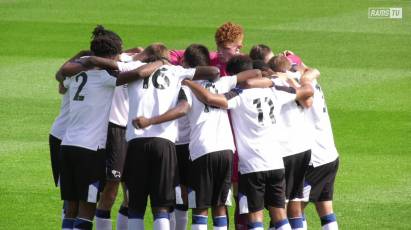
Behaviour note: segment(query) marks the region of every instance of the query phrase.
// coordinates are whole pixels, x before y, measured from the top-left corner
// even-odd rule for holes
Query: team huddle
[[[188,223],[188,209],[192,210],[191,230],[206,230],[208,226],[208,211],[211,207],[213,230],[225,230],[231,225],[236,229],[263,229],[264,209],[268,210],[270,221],[269,229],[307,229],[303,208],[310,202],[314,203],[323,229],[330,230],[339,229],[332,205],[334,182],[339,162],[323,92],[318,82],[319,71],[304,64],[300,57],[289,50],[275,56],[270,48],[262,44],[253,46],[248,55],[240,53],[244,37],[243,27],[228,21],[218,28],[215,34],[217,52],[211,52],[202,44],[191,44],[184,50],[169,50],[163,43],[154,43],[145,48],[123,50],[122,39],[114,32],[98,25],[93,31],[89,50],[80,52],[63,64],[56,74],[62,101],[60,113],[53,124],[49,137],[51,160],[55,184],[60,187],[63,209],[62,229],[92,229],[94,218],[96,230],[112,230],[111,211],[121,184],[124,196],[117,216],[116,229],[144,230],[144,215],[149,200],[153,216],[153,230],[186,230]],[[227,206],[231,206],[232,196],[235,201],[234,223],[229,223]]]

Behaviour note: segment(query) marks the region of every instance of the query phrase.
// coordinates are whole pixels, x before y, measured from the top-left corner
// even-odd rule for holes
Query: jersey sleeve
[[[239,106],[240,101],[240,97],[238,96],[234,96],[236,97],[232,97],[231,99],[228,99],[228,104],[226,105],[228,105],[227,109],[234,109]]]
[[[147,64],[139,61],[134,61],[132,62],[117,62],[118,68],[120,72],[124,72],[129,71],[136,69],[145,64]]]
[[[228,108],[226,109],[232,109],[236,108],[239,104],[240,103],[240,99],[239,95],[242,91],[242,89],[240,88],[234,88],[229,91],[230,92],[224,93],[224,95],[228,102]]]
[[[192,94],[190,88],[184,85],[183,85],[180,90],[179,97],[179,102],[180,100],[180,95],[182,98],[184,94],[186,100],[190,106],[191,108],[192,104]]]
[[[103,75],[102,79],[103,81],[103,85],[111,87],[115,87],[116,85],[117,78],[114,77],[107,73],[108,74]]]
[[[70,82],[71,84],[72,77],[66,77],[63,82],[63,86],[66,88],[69,88]]]
[[[237,76],[235,75],[233,76],[229,76],[221,78],[215,83],[216,87],[219,89],[219,93],[225,93],[236,87],[237,83]]]
[[[296,91],[294,88],[287,86],[281,86],[275,85],[274,84],[273,89],[275,92],[277,99],[278,100],[280,104],[285,104],[289,102],[297,100],[296,99]]]
[[[185,79],[193,79],[196,69],[194,68],[188,68],[188,69],[181,67],[179,71],[179,74],[178,74],[181,81]]]

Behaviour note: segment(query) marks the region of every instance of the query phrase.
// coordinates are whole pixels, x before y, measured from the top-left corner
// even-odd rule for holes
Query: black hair
[[[210,65],[210,57],[208,48],[206,46],[199,44],[192,44],[186,48],[184,54],[184,60],[187,65],[192,68],[198,66],[206,66]]]
[[[253,69],[253,62],[251,58],[247,55],[234,55],[228,62],[226,68],[227,72],[231,75],[234,75],[246,70],[250,70]]]
[[[102,25],[97,25],[94,29],[92,33],[91,39],[95,39],[96,37],[103,36],[107,36],[113,39],[113,40],[117,40],[122,43],[122,40],[118,34],[110,30],[105,29]]]
[[[253,60],[253,69],[258,69],[262,71],[268,71],[266,70],[270,69],[269,65],[262,60]]]
[[[264,61],[267,55],[271,52],[272,52],[269,46],[263,44],[259,44],[252,47],[249,54],[251,59],[256,60],[262,60]]]
[[[109,36],[105,35],[101,35],[94,37],[94,38],[91,42],[90,46],[90,50],[94,53],[94,55],[101,57],[109,57],[117,55],[121,53],[121,51],[122,45],[120,41]]]

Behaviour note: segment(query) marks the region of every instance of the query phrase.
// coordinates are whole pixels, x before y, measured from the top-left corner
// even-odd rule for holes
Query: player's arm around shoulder
[[[122,85],[140,79],[149,77],[152,74],[160,67],[165,64],[164,60],[159,60],[144,65],[136,69],[130,71],[122,72],[117,76],[117,85]]]
[[[149,126],[159,124],[177,119],[185,115],[189,112],[190,108],[190,106],[187,100],[180,100],[177,105],[173,108],[164,113],[164,114],[150,118],[145,118],[147,117],[142,116],[135,118],[132,122],[133,126],[137,129],[143,129]]]
[[[220,77],[220,71],[217,67],[209,66],[199,66],[195,68],[195,72],[193,78],[193,80],[208,80],[213,81]]]
[[[209,105],[221,108],[226,109],[228,108],[228,104],[227,100],[225,96],[221,94],[215,94],[210,92],[206,89],[200,85],[190,80],[186,79],[185,78],[182,83],[190,88],[191,90],[198,99],[199,100],[203,103]]]
[[[314,93],[314,90],[312,86],[312,81],[315,79],[319,78],[320,74],[319,70],[314,68],[307,68],[301,77],[300,84],[302,86],[296,89],[296,95],[297,93],[296,99],[306,108],[311,106],[312,104],[312,97]]]

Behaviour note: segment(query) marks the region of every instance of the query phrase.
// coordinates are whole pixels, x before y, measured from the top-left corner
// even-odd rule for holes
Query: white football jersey
[[[231,129],[227,112],[226,109],[214,108],[199,101],[189,88],[184,86],[183,89],[187,96],[187,100],[191,107],[190,111],[187,115],[190,122],[191,131],[189,148],[190,150],[190,157],[192,161],[208,153],[224,150],[235,150],[234,141],[232,136]],[[222,78],[215,82],[205,81],[196,81],[211,92],[217,94],[226,93],[237,85],[237,76],[230,76]]]
[[[314,167],[317,167],[331,162],[337,159],[339,155],[335,146],[334,141],[331,124],[323,92],[320,86],[317,81],[313,81],[314,92],[313,101],[313,106],[306,110],[305,114],[311,128],[310,133],[314,140],[311,147],[312,153],[311,158],[311,162]]]
[[[128,120],[128,114],[129,106],[128,95],[127,84],[119,86],[118,85],[115,89],[112,104],[110,111],[109,121],[120,126],[126,127]],[[130,71],[136,69],[141,66],[145,64],[145,63],[138,61],[130,61],[128,62],[119,62],[117,63],[119,71],[122,72]],[[122,58],[129,56],[123,53]]]
[[[178,133],[175,145],[176,144],[177,145],[189,144],[190,142],[190,122],[187,116],[183,116],[177,120],[178,132]]]
[[[177,137],[177,121],[171,121],[160,124],[147,127],[143,129],[135,129],[131,123],[132,119],[141,116],[148,117],[148,118],[160,115],[172,108],[176,105],[179,91],[181,87],[181,81],[186,78],[192,79],[196,69],[186,69],[180,66],[167,65],[163,65],[153,73],[150,77],[132,82],[128,84],[129,106],[129,120],[127,126],[126,137],[127,141],[137,138],[150,137],[159,137],[167,139],[174,143]]]
[[[261,89],[259,88],[245,90],[237,96],[228,101],[228,108],[231,109],[231,116],[233,127],[239,158],[239,170],[241,174],[279,169],[284,168],[281,149],[278,142],[278,136],[281,131],[277,120],[280,114],[281,108],[284,104],[288,103],[296,98],[295,90],[288,87],[277,88],[273,87]]]
[[[115,89],[111,107],[110,111],[109,120],[110,122],[120,126],[126,127],[128,119],[128,110],[129,106],[128,97],[127,84],[119,86],[118,85]]]
[[[70,104],[69,93],[67,92],[63,95],[60,109],[60,113],[56,119],[55,120],[51,128],[50,134],[55,137],[61,140],[62,140],[64,135],[66,131],[67,126],[69,122],[69,112]]]
[[[294,100],[284,105],[281,110],[279,118],[279,124],[281,125],[282,131],[280,134],[280,142],[282,149],[284,157],[297,154],[311,149],[312,139],[310,135],[308,122],[306,121],[304,108],[298,104],[298,102]],[[279,86],[290,86],[283,80],[279,79],[275,79],[275,84]],[[299,80],[300,74],[294,73],[297,80]]]
[[[70,101],[70,109],[69,113],[70,119],[66,132],[63,138],[62,145],[78,146],[92,150],[104,149],[106,144],[109,114],[113,95],[116,84],[116,78],[108,74],[108,72],[104,70],[90,70],[88,71],[82,72],[65,80],[64,85],[68,90]]]

